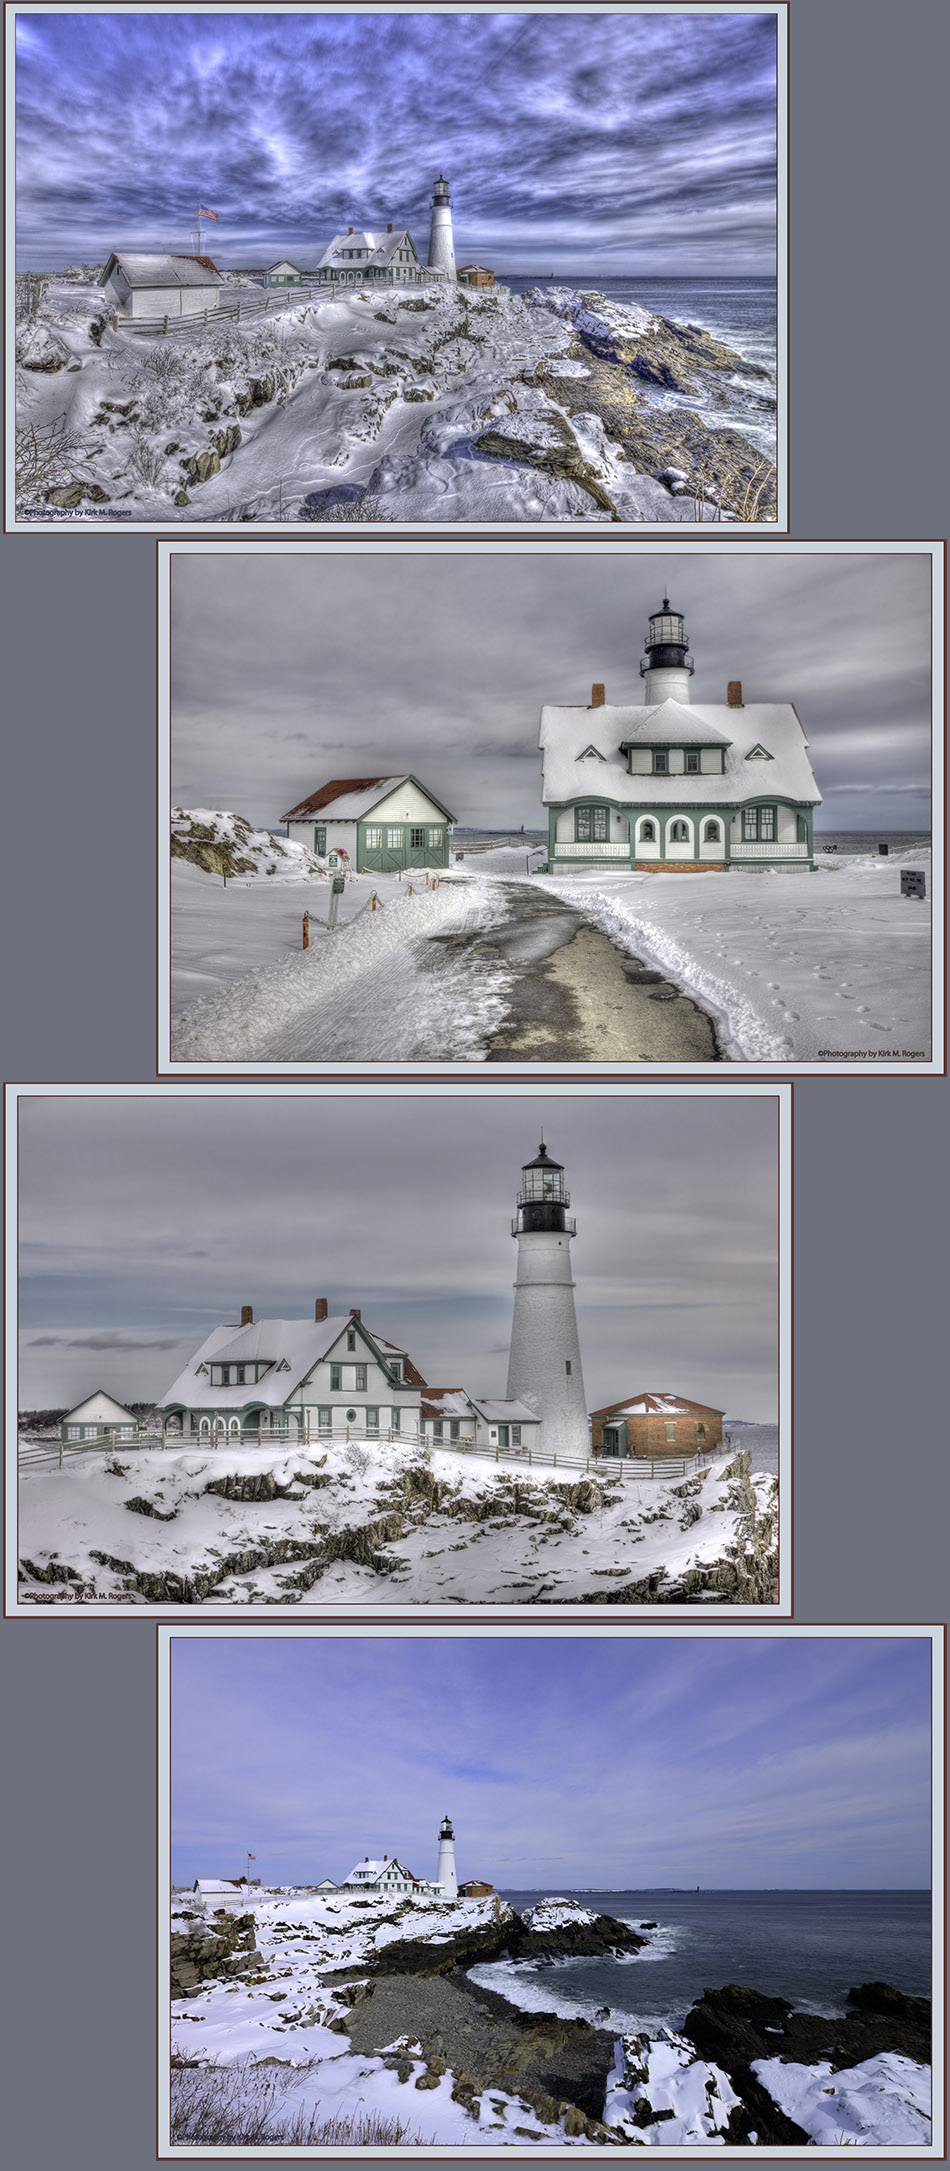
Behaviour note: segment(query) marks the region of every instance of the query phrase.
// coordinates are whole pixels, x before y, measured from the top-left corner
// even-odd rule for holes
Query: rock
[[[216,444],[212,449],[183,460],[179,463],[185,474],[186,480],[193,486],[204,482],[220,471],[221,459]]]
[[[636,961],[625,961],[622,968],[625,975],[632,983],[643,985],[661,985],[666,977],[657,971],[643,966]]]
[[[416,2090],[432,2090],[439,2087],[440,2075],[427,2069],[424,2073],[416,2078],[415,2084]]]
[[[174,498],[175,505],[180,506],[185,506],[189,505],[191,501],[187,492],[182,488],[176,494]]]
[[[854,2013],[830,2018],[793,2010],[788,2001],[737,1985],[705,1990],[684,2021],[681,2032],[705,2058],[722,2066],[742,2100],[742,2110],[731,2113],[727,2136],[730,2141],[744,2138],[751,2127],[757,2133],[759,2146],[803,2144],[802,2129],[780,2112],[751,2069],[754,2060],[776,2057],[811,2065],[827,2062],[833,2071],[856,2065],[883,2052],[894,2051],[926,2064],[930,2057],[930,2006],[924,1999],[906,1998],[883,1983],[860,1986],[857,1999],[866,2000]]]
[[[484,456],[526,464],[573,481],[617,521],[619,516],[613,503],[593,473],[564,414],[552,405],[539,409],[518,410],[517,423],[511,428],[499,423],[475,437],[475,449]]]
[[[373,380],[371,373],[355,373],[340,379],[340,388],[348,390],[371,388]]]
[[[564,2132],[566,2137],[575,2137],[585,2132],[587,2123],[585,2115],[576,2106],[570,2105],[566,2113],[564,2123]]]
[[[434,391],[421,386],[410,385],[405,388],[404,398],[409,403],[419,403],[432,401],[434,397]]]
[[[258,408],[273,401],[276,386],[274,377],[268,375],[259,379],[251,379],[246,390],[240,390],[235,393],[234,398],[238,413],[244,417],[252,408]]]
[[[146,1498],[135,1496],[126,1500],[123,1504],[128,1510],[153,1518],[168,1522],[175,1519],[178,1511],[174,1509],[166,1514],[160,1511]]]
[[[87,485],[85,493],[87,499],[97,503],[111,503],[110,495],[98,484]]]
[[[239,425],[233,424],[213,434],[210,440],[222,459],[237,449],[242,441],[242,434]]]
[[[80,505],[84,494],[83,485],[60,485],[46,492],[46,502],[58,506],[71,508]]]

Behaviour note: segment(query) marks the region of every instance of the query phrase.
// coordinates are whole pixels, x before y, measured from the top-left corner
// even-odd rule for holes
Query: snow
[[[335,819],[355,819],[370,811],[385,795],[410,781],[408,773],[398,776],[380,777],[370,780],[360,790],[345,790],[332,799],[325,799],[322,793],[313,795],[294,806],[281,818],[287,821],[318,811],[323,816]]]
[[[603,2122],[622,2132],[625,2138],[665,2148],[699,2142],[715,2146],[725,2146],[723,2135],[731,2109],[741,2101],[721,2067],[698,2056],[692,2043],[665,2027],[656,2041],[641,2035],[618,2039],[614,2067],[609,2081]],[[672,2112],[673,2116],[656,2119],[645,2127],[634,2123],[634,2108],[645,2099],[654,2112]]]
[[[923,1062],[930,1059],[931,960],[929,903],[900,896],[900,867],[930,867],[929,849],[919,846],[885,858],[858,854],[806,871],[736,869],[721,873],[603,874],[586,868],[582,877],[535,877],[547,890],[577,906],[620,945],[668,975],[716,1021],[722,1054],[731,1061],[816,1063],[835,1058]]]
[[[475,932],[504,918],[504,898],[483,876],[458,884],[441,876],[434,891],[418,868],[402,876],[348,876],[338,926],[331,931],[317,924],[326,908],[328,885],[301,886],[291,906],[286,889],[274,899],[263,894],[260,882],[224,886],[194,867],[174,863],[171,870],[173,946],[172,1058],[179,1065],[313,1062],[384,1057],[410,1061],[478,1059],[488,1036],[500,1025],[510,976],[501,964],[482,959],[477,978],[458,959],[428,950],[423,969],[422,939],[436,933]],[[315,910],[308,951],[300,947],[303,909]],[[181,1006],[201,985],[222,990]]]
[[[187,327],[168,339],[111,327],[109,299],[97,288],[52,280],[41,295],[42,323],[61,342],[68,367],[52,375],[18,372],[18,423],[43,427],[61,419],[72,443],[67,475],[106,494],[103,501],[59,509],[46,505],[42,487],[24,493],[16,515],[22,525],[60,525],[65,518],[123,530],[185,523],[294,523],[308,518],[308,499],[343,484],[370,495],[366,521],[485,523],[540,520],[610,522],[612,515],[577,483],[516,460],[485,458],[474,445],[501,399],[506,423],[555,413],[550,394],[521,380],[540,364],[563,357],[574,333],[562,310],[498,292],[479,297],[452,286],[295,298],[275,312]],[[698,518],[701,508],[620,457],[598,424],[576,416],[568,423],[623,521],[668,526]],[[239,421],[240,442],[203,483],[188,482],[182,506],[182,460],[208,449],[213,428]],[[372,385],[350,390],[347,371],[329,365],[358,358]],[[242,410],[250,383],[272,380],[267,398]],[[399,305],[422,294],[427,303],[420,312]],[[107,320],[95,345],[89,331]]]
[[[319,1604],[380,1608],[436,1604],[561,1606],[657,1574],[672,1582],[691,1567],[712,1567],[738,1535],[738,1511],[731,1506],[726,1455],[707,1467],[699,1492],[686,1503],[676,1489],[684,1480],[595,1473],[605,1504],[586,1511],[569,1507],[554,1488],[583,1478],[577,1467],[496,1463],[490,1451],[456,1452],[372,1437],[313,1446],[121,1447],[117,1455],[94,1449],[56,1463],[22,1465],[19,1474],[18,1556],[43,1569],[51,1560],[80,1579],[46,1583],[25,1572],[18,1596],[25,1610],[50,1602],[163,1614],[166,1603],[146,1597],[131,1580],[137,1575],[209,1576],[211,1588],[193,1601],[207,1610]],[[205,1490],[213,1482],[267,1473],[292,1496],[245,1502]],[[323,1538],[356,1531],[396,1514],[398,1534],[327,1561]],[[439,1509],[403,1485],[403,1476],[422,1467],[449,1490]],[[266,1564],[266,1554],[289,1539],[303,1545],[301,1557]],[[753,1480],[761,1508],[775,1497],[775,1480],[763,1474]],[[227,1562],[248,1553],[262,1564],[230,1569]],[[698,1505],[703,1515],[687,1524],[683,1508]],[[148,1502],[155,1512],[129,1511],[132,1499]]]
[[[603,758],[597,769],[597,794],[623,804],[670,806],[687,795],[691,804],[728,805],[766,793],[816,806],[821,800],[807,753],[807,742],[799,719],[791,703],[751,703],[736,709],[723,704],[684,705],[671,699],[657,706],[604,704],[595,707],[542,705],[539,743],[542,749],[544,802],[561,804],[591,791],[591,774],[582,761],[587,748],[593,744]],[[645,745],[726,744],[723,772],[688,777],[684,774],[630,774],[620,744],[639,740]],[[752,749],[761,742],[771,759],[748,759]]]
[[[267,830],[256,830],[242,817],[227,810],[215,810],[198,807],[185,809],[179,807],[172,810],[171,831],[173,837],[198,845],[205,843],[227,851],[233,867],[241,860],[252,862],[251,871],[279,881],[311,879],[314,875],[327,872],[327,865],[300,842],[291,840]],[[192,862],[177,860],[177,866],[190,865],[195,873],[223,883],[223,876],[210,875]],[[242,869],[241,873],[228,879],[249,880],[248,870]]]
[[[931,2142],[931,2070],[898,2053],[883,2053],[852,2068],[834,2071],[828,2063],[811,2067],[780,2059],[754,2060],[752,2068],[781,2109],[807,2131],[814,2145],[925,2146]]]
[[[595,1913],[574,1901],[559,1897],[550,1897],[523,1911],[522,1918],[529,1928],[536,1931],[544,1931],[556,1929],[569,1925],[582,1927],[593,1925],[597,1918]]]

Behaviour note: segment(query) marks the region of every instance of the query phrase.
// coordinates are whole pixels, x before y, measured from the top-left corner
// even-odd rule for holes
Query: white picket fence
[[[120,1458],[143,1449],[270,1446],[277,1452],[289,1452],[298,1447],[344,1444],[363,1445],[379,1442],[417,1447],[425,1445],[436,1450],[499,1463],[511,1463],[626,1479],[683,1478],[712,1459],[706,1450],[694,1457],[663,1457],[652,1460],[594,1454],[574,1456],[534,1447],[479,1443],[471,1439],[435,1440],[414,1428],[381,1428],[375,1432],[349,1425],[312,1428],[308,1423],[299,1435],[281,1434],[247,1426],[239,1435],[222,1426],[203,1435],[154,1432],[127,1439],[106,1430],[94,1439],[72,1442],[19,1440],[18,1468],[58,1465],[89,1452],[108,1452]]]

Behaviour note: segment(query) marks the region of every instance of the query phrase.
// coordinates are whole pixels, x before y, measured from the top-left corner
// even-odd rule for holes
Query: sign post
[[[331,894],[328,921],[328,927],[332,929],[335,925],[338,907],[338,896],[344,892],[345,883],[343,875],[333,876],[331,887]]]

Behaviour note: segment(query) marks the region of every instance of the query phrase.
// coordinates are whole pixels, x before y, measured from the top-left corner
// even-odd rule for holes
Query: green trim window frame
[[[314,829],[314,851],[316,856],[321,857],[326,856],[327,844],[327,831],[325,826],[316,825]]]
[[[700,751],[687,750],[685,756],[685,774],[699,775],[701,768]]]
[[[702,837],[704,843],[711,843],[722,844],[722,828],[718,819],[706,819],[703,823]]]
[[[350,1352],[355,1352],[357,1344],[356,1339],[356,1331],[354,1327],[347,1329],[347,1350]]]
[[[606,842],[609,838],[609,808],[605,806],[576,806],[575,811],[575,842]]]
[[[444,840],[444,831],[438,827],[430,827],[428,833],[428,842],[430,849],[441,850]]]
[[[330,1368],[330,1386],[331,1392],[342,1392],[342,1365],[339,1363],[331,1363]]]
[[[653,774],[669,774],[669,755],[667,749],[653,749]]]
[[[332,1429],[333,1417],[333,1406],[325,1405],[318,1406],[317,1419],[319,1429]]]
[[[742,810],[742,842],[760,841],[774,843],[777,829],[777,811],[775,805],[762,805],[755,807],[747,807]]]
[[[691,830],[690,825],[685,819],[677,818],[671,823],[669,831],[669,842],[684,844],[691,842]]]
[[[638,830],[638,840],[641,844],[645,842],[655,846],[657,842],[657,829],[656,824],[652,817],[641,821]]]
[[[368,1432],[379,1430],[379,1424],[380,1412],[378,1407],[367,1406],[366,1411],[366,1427]]]
[[[458,1419],[449,1419],[449,1436],[451,1440],[458,1440],[460,1433],[460,1425]]]
[[[367,827],[365,834],[366,849],[377,850],[382,848],[382,827]]]
[[[512,1424],[511,1431],[511,1443],[514,1447],[522,1445],[522,1428],[520,1424]]]
[[[355,1391],[361,1393],[365,1393],[367,1386],[367,1368],[366,1364],[357,1364],[355,1367]]]
[[[423,826],[411,826],[409,834],[410,849],[424,849],[426,842],[426,832]]]
[[[401,1428],[401,1411],[399,1407],[393,1407],[391,1414],[391,1428],[393,1432],[398,1432]]]
[[[387,848],[390,850],[400,850],[402,846],[402,832],[401,828],[394,828],[390,827],[387,831]]]

